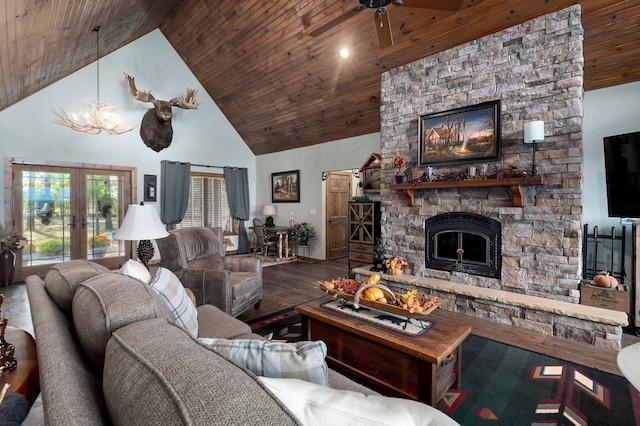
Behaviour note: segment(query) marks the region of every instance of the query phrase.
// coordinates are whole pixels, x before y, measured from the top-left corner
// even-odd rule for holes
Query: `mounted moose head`
[[[142,102],[153,102],[154,108],[148,110],[143,117],[140,129],[140,135],[146,146],[158,152],[165,148],[169,147],[172,141],[173,131],[171,123],[172,115],[172,107],[176,106],[185,109],[197,109],[199,104],[196,98],[197,90],[187,88],[187,94],[184,99],[179,97],[173,99],[169,101],[156,100],[150,91],[139,91],[135,85],[135,78],[125,73],[128,84],[128,89],[129,93],[133,98]]]

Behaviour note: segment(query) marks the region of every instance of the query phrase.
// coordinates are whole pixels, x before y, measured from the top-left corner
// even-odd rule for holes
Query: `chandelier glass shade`
[[[128,117],[117,111],[116,107],[107,105],[105,101],[100,101],[100,93],[99,89],[100,85],[99,46],[99,33],[100,27],[98,26],[92,30],[96,33],[97,61],[96,59],[97,71],[97,98],[83,99],[81,108],[76,112],[70,114],[61,109],[61,112],[54,112],[57,117],[54,123],[66,126],[74,130],[91,134],[98,134],[103,131],[111,135],[123,134],[132,130],[137,126],[128,124]]]

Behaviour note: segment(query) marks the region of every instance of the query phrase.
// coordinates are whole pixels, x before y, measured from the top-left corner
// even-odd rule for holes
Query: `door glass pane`
[[[49,263],[55,263],[70,260],[71,241],[70,228],[70,173],[23,171],[22,176],[23,198],[22,213],[22,229],[29,242],[28,246],[22,251],[23,266],[31,266]]]
[[[83,214],[82,221],[86,220],[87,252],[87,259],[93,259],[120,256],[124,256],[124,242],[112,239],[119,226],[118,219],[121,206],[122,181],[121,177],[114,175],[108,175],[88,174],[86,178],[87,198],[86,219]]]

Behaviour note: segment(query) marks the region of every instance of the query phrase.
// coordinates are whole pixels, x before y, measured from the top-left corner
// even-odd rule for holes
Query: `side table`
[[[17,361],[17,367],[13,370],[1,376],[0,377],[0,389],[2,389],[7,382],[11,385],[6,393],[16,392],[22,394],[29,402],[32,406],[40,392],[38,364],[35,341],[31,334],[21,329],[9,326],[7,326],[5,332],[5,338],[8,343],[12,343],[15,347],[15,351],[14,356]]]

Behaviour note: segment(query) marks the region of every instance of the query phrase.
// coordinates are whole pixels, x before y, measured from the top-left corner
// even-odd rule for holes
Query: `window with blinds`
[[[203,226],[210,227],[221,227],[227,232],[232,230],[232,221],[229,209],[224,175],[220,174],[203,173],[191,172],[188,206],[184,219],[177,227]]]

